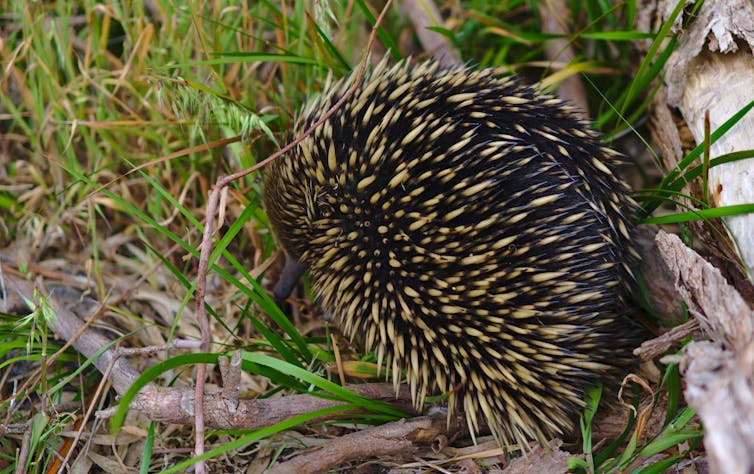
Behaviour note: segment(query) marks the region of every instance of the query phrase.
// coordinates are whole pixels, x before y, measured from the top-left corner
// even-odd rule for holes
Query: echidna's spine
[[[413,64],[407,61],[390,68],[383,62],[368,74],[351,98],[292,152],[269,165],[265,173],[265,204],[275,231],[286,250],[307,266],[319,302],[349,334],[390,364],[396,379],[403,372],[419,405],[429,392],[450,392],[450,407],[460,405],[474,431],[483,417],[503,444],[562,434],[582,405],[584,389],[599,379],[613,376],[630,361],[636,332],[625,316],[629,253],[629,218],[635,208],[625,184],[616,177],[616,153],[602,146],[599,137],[562,102],[484,70],[444,68],[435,63]],[[297,137],[337,101],[354,82],[352,77],[333,84],[301,112],[292,134]]]

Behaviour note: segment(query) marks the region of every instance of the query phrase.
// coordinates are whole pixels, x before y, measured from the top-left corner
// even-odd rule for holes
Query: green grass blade
[[[647,224],[665,224],[685,222],[700,220],[707,220],[717,218],[726,217],[745,214],[754,212],[754,203],[748,204],[732,205],[678,213],[667,215],[647,218],[643,222]]]
[[[299,367],[269,356],[264,354],[244,352],[241,357],[247,361],[267,366],[286,374],[295,377],[334,395],[341,400],[352,403],[369,410],[397,417],[406,417],[408,414],[384,402],[367,399],[351,392],[341,386]],[[312,392],[313,396],[319,394]]]
[[[657,187],[660,189],[668,189],[669,184],[677,180],[682,171],[688,168],[694,160],[701,156],[706,146],[704,142],[694,148],[674,169],[670,170]],[[754,106],[754,99],[727,120],[710,135],[710,142],[714,143],[718,140],[742,119]],[[646,213],[650,214],[662,203],[655,200],[648,200],[642,205]]]

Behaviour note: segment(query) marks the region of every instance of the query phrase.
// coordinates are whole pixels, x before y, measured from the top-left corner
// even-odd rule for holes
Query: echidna
[[[616,175],[616,153],[601,145],[600,137],[561,100],[497,76],[494,71],[405,61],[389,68],[384,61],[367,73],[355,92],[334,114],[288,154],[265,168],[265,204],[274,231],[287,252],[306,266],[319,303],[351,338],[356,338],[390,365],[396,385],[403,371],[418,406],[428,393],[448,393],[450,411],[459,404],[473,432],[477,432],[481,415],[502,445],[565,434],[583,405],[585,388],[615,374],[629,363],[636,332],[625,313],[630,254],[629,223],[634,206],[625,184]],[[291,135],[300,136],[342,97],[357,80],[352,76],[331,85],[304,108]]]

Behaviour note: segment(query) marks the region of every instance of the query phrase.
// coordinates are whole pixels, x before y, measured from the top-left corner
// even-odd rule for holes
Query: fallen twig
[[[375,456],[405,455],[416,451],[420,445],[432,444],[438,437],[462,431],[467,428],[465,423],[458,422],[448,430],[446,414],[419,417],[408,420],[402,420],[351,433],[334,439],[328,443],[309,450],[285,462],[277,464],[268,470],[268,474],[298,473],[303,474],[325,472],[349,462]]]

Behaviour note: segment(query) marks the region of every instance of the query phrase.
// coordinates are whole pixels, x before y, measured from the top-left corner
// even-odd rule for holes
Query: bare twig
[[[30,449],[32,430],[32,424],[30,421],[27,425],[23,435],[21,446],[16,462],[16,467],[15,474],[23,474],[28,458]]]
[[[661,355],[674,344],[684,339],[699,329],[699,322],[696,320],[691,320],[687,322],[675,327],[658,337],[643,342],[640,347],[633,350],[634,354],[644,360],[651,360]]]
[[[229,411],[235,412],[238,406],[242,365],[241,362],[241,352],[237,350],[232,353],[231,360],[224,356],[219,358],[219,363],[223,382],[222,397],[226,402]]]
[[[545,0],[540,3],[540,13],[542,17],[542,27],[544,33],[567,35],[572,21],[566,0]],[[586,90],[579,76],[573,75],[563,80],[558,87],[558,94],[561,98],[566,99],[578,106],[584,117],[588,116],[588,106]],[[545,42],[545,48],[548,58],[554,63],[564,60],[566,62],[576,56],[573,45],[565,39],[553,39]]]
[[[423,48],[438,62],[443,65],[452,66],[460,63],[460,59],[455,49],[450,41],[444,36],[436,32],[429,29],[429,27],[442,26],[442,19],[438,8],[432,0],[408,0],[401,2],[400,9],[402,14],[410,19],[414,27],[414,30]]]
[[[462,431],[467,424],[460,422],[449,430],[445,414],[436,414],[386,424],[341,436],[315,449],[307,451],[288,461],[275,465],[268,470],[267,474],[298,473],[311,473],[326,472],[343,464],[368,457],[378,456],[405,455],[416,451],[420,445],[432,444],[437,437],[451,432]]]

